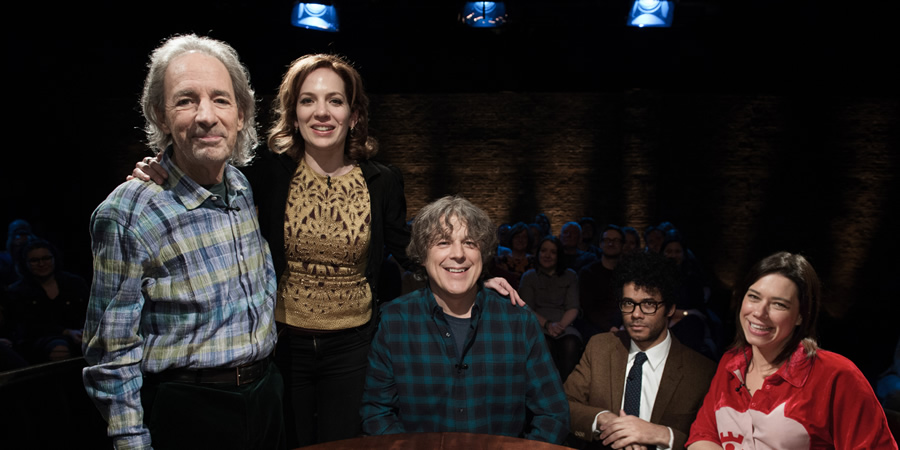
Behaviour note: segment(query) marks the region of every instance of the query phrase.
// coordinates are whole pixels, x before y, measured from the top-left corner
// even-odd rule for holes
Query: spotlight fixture
[[[507,14],[504,2],[495,2],[479,1],[477,2],[466,2],[460,15],[461,22],[468,26],[478,28],[494,28],[499,27],[505,24],[507,20]]]
[[[627,26],[640,27],[671,27],[674,10],[674,1],[646,0],[635,0],[631,9],[627,22]]]
[[[339,23],[336,9],[330,2],[318,3],[306,3],[298,1],[294,5],[291,17],[291,24],[297,27],[330,32],[335,32],[339,31]]]

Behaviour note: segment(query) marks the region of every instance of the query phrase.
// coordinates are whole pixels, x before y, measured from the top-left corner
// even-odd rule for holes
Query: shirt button
[[[447,338],[451,337],[451,333],[450,332],[446,332],[445,335],[445,337],[449,337]]]
[[[213,196],[212,195],[211,200],[216,201],[218,200],[218,197],[217,196]]]
[[[459,410],[460,413],[463,413],[464,411],[463,407],[462,409],[461,407]]]
[[[243,261],[244,259],[243,255],[239,255],[239,260]]]

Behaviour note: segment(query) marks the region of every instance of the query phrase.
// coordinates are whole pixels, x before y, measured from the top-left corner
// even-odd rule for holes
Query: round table
[[[444,432],[432,432],[430,433],[410,433],[375,436],[366,436],[303,447],[304,450],[337,450],[341,449],[354,450],[384,449],[401,450],[421,449],[434,450],[442,449],[489,450],[503,449],[510,450],[564,450],[569,448],[544,442],[511,437],[470,433]]]

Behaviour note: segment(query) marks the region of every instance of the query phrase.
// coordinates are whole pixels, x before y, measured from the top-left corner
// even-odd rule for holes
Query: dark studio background
[[[728,291],[757,259],[781,249],[806,253],[826,284],[826,311],[821,315],[820,344],[852,358],[871,380],[890,364],[898,332],[898,184],[897,20],[899,7],[892,2],[683,1],[676,6],[673,29],[637,29],[624,27],[629,1],[508,1],[509,26],[501,31],[467,29],[456,23],[459,2],[380,0],[338,2],[343,32],[331,34],[292,28],[287,20],[292,2],[235,0],[200,2],[162,0],[154,2],[21,3],[4,13],[5,154],[0,224],[22,217],[63,250],[67,270],[91,277],[89,222],[91,212],[146,153],[138,104],[148,53],[170,34],[195,32],[230,42],[248,66],[260,101],[259,123],[263,131],[269,124],[268,106],[288,63],[309,52],[339,52],[357,64],[371,95],[371,132],[383,146],[378,158],[403,170],[410,213],[443,194],[461,193],[489,211],[496,222],[531,221],[537,212],[549,213],[556,234],[562,223],[588,214],[600,222],[642,227],[665,220],[674,221],[715,281],[715,302],[728,311]]]

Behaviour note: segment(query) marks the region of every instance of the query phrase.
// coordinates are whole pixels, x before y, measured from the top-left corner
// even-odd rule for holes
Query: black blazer
[[[406,250],[410,237],[409,230],[406,224],[406,205],[402,175],[395,167],[368,160],[360,160],[359,164],[369,190],[372,220],[370,243],[365,275],[370,286],[374,299],[378,300],[378,280],[386,249],[404,268],[410,268],[412,264],[406,256]],[[279,278],[286,267],[284,236],[285,208],[291,180],[299,163],[285,153],[277,154],[266,148],[260,148],[252,162],[241,170],[249,180],[257,207],[261,232],[269,244],[276,273]]]

